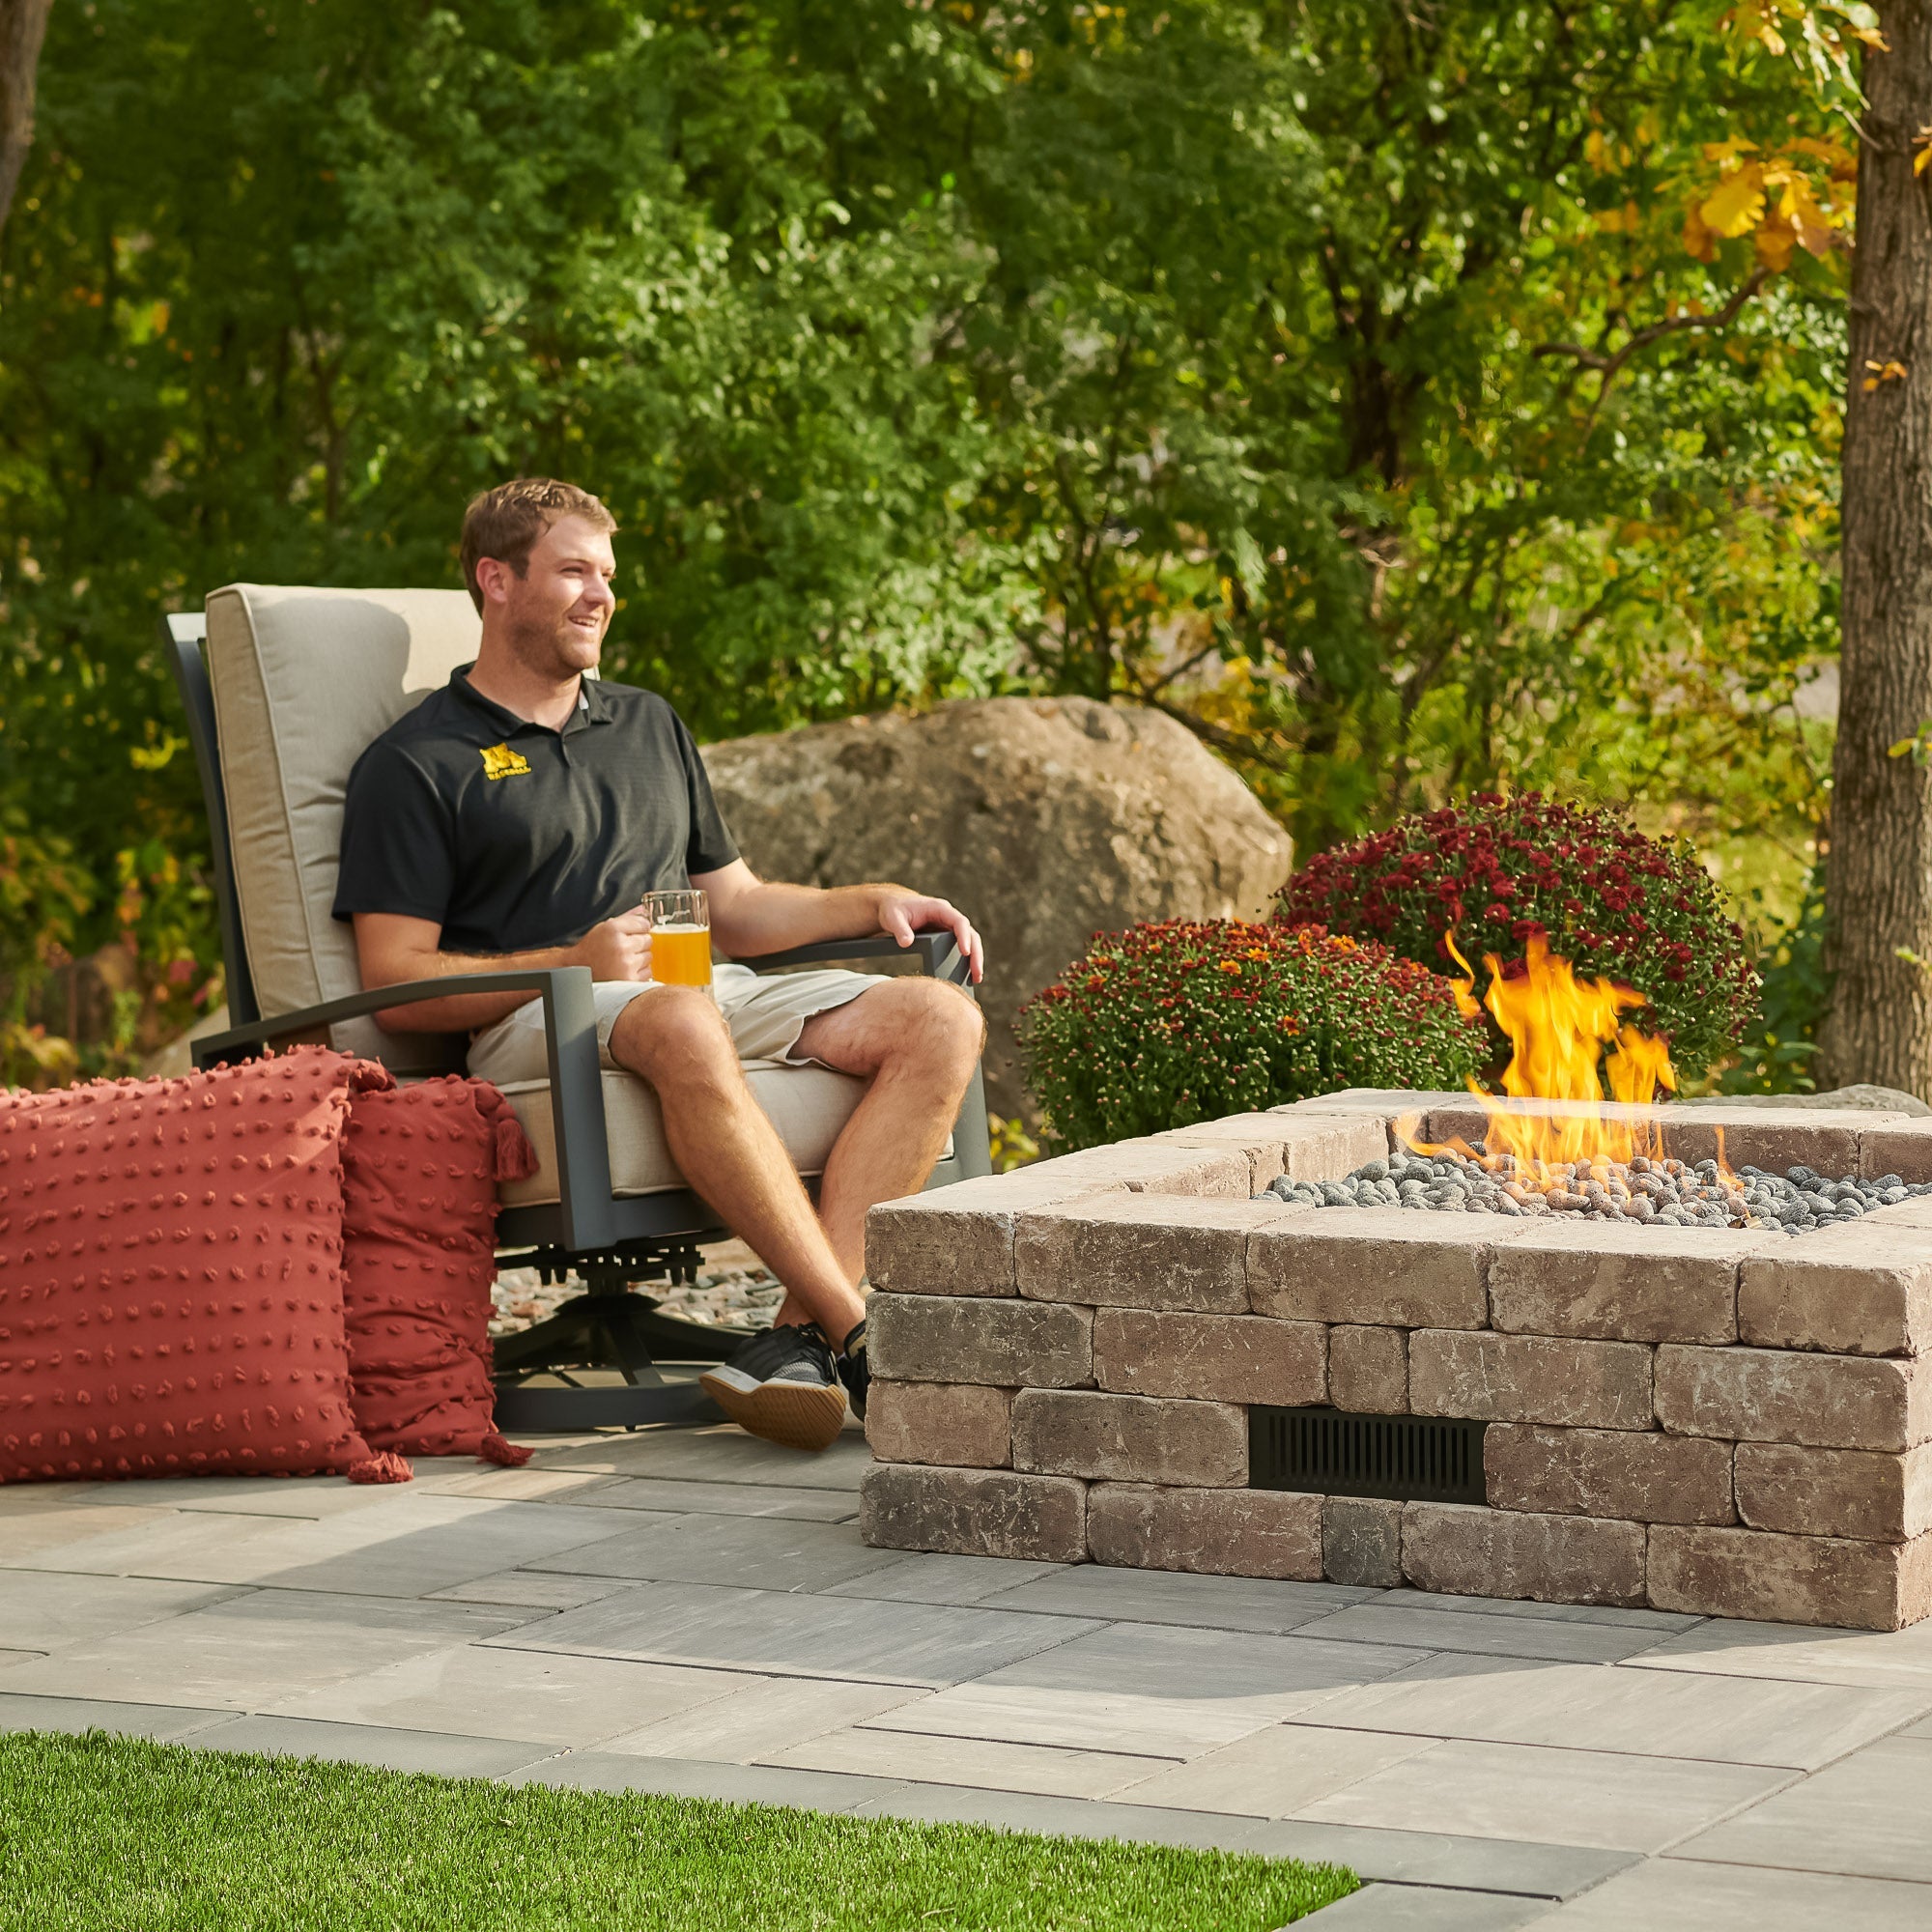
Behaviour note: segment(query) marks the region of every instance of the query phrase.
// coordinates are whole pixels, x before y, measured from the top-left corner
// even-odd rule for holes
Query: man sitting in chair
[[[702,1378],[708,1393],[749,1432],[800,1449],[823,1449],[866,1401],[863,1224],[872,1204],[918,1191],[938,1160],[980,1052],[984,1028],[973,1000],[945,981],[821,970],[767,979],[726,964],[711,989],[653,983],[645,893],[698,887],[709,894],[713,936],[725,954],[752,955],[884,931],[908,947],[918,927],[951,928],[977,982],[982,948],[970,923],[947,901],[886,883],[819,890],[760,881],[737,855],[690,733],[666,700],[640,688],[591,679],[614,606],[613,521],[596,497],[559,481],[522,479],[486,492],[468,506],[460,553],[468,588],[483,618],[478,657],[365,750],[349,780],[335,916],[353,922],[364,987],[508,967],[589,967],[604,1063],[633,1070],[656,1090],[669,1151],[689,1183],[758,1254],[787,1291],[773,1325]],[[739,1063],[757,1058],[824,1065],[868,1083],[824,1167],[816,1215],[777,1132],[753,1096]],[[386,1029],[469,1032],[469,1071],[501,1084],[548,1076],[540,1002],[512,992],[449,998],[378,1014]]]

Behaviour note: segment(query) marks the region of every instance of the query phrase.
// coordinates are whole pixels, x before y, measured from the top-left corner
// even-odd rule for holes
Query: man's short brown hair
[[[520,579],[526,573],[531,551],[553,525],[565,516],[580,516],[605,531],[615,530],[615,521],[598,498],[574,485],[549,478],[518,478],[478,495],[466,508],[461,538],[461,563],[466,585],[479,613],[485,603],[475,570],[480,559],[488,557],[507,563]]]

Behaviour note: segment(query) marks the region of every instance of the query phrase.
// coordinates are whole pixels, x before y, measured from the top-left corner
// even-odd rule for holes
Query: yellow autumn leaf
[[[1698,261],[1709,263],[1716,259],[1716,239],[1701,218],[1694,202],[1687,213],[1682,237],[1682,244],[1687,254]]]
[[[1800,244],[1815,257],[1822,258],[1832,249],[1834,219],[1814,198],[1810,183],[1801,176],[1791,175],[1785,182],[1779,203],[1779,213]]]
[[[1790,228],[1782,223],[1767,223],[1757,229],[1753,236],[1753,252],[1757,264],[1775,273],[1781,273],[1788,268],[1796,239]]]
[[[1728,239],[1744,235],[1760,222],[1764,211],[1763,165],[1748,161],[1724,178],[1698,211],[1704,224],[1713,234]]]
[[[1734,31],[1743,39],[1759,43],[1775,55],[1782,55],[1786,50],[1786,43],[1776,30],[1760,0],[1743,0],[1729,17]]]
[[[1586,162],[1597,172],[1602,173],[1610,171],[1612,163],[1608,147],[1600,129],[1593,128],[1586,137],[1584,152]]]
[[[1856,155],[1837,140],[1801,135],[1784,144],[1783,153],[1806,155],[1824,162],[1834,179],[1845,179],[1856,174]],[[1920,139],[1932,134],[1932,128],[1920,130]]]

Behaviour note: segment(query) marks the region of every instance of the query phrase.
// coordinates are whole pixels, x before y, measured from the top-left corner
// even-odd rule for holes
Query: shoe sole
[[[823,1452],[842,1432],[847,1403],[842,1388],[778,1381],[744,1384],[744,1378],[727,1369],[707,1372],[698,1378],[701,1389],[739,1426],[753,1435],[803,1452]]]

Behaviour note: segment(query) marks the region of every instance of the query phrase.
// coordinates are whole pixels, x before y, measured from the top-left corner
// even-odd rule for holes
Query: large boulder
[[[1021,1005],[1078,955],[1094,933],[1164,918],[1261,917],[1292,868],[1292,842],[1236,776],[1164,713],[1079,699],[1003,698],[947,703],[923,716],[867,716],[708,746],[702,753],[724,810],[751,867],[766,878],[823,887],[885,879],[947,896],[970,916],[986,939],[987,974],[980,994],[991,1031],[985,1065],[989,1107],[1009,1118],[1032,1111],[1024,1099],[1013,1026]]]

